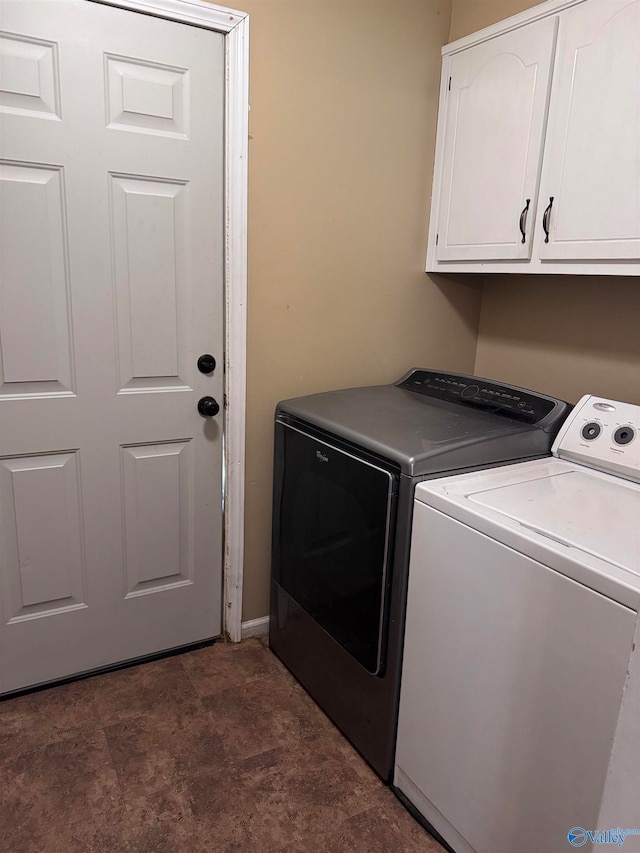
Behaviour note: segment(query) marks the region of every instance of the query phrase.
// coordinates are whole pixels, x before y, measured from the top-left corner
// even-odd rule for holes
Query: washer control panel
[[[640,483],[640,406],[622,402],[618,402],[588,395],[581,399],[563,425],[553,446],[553,454],[557,457],[584,464]]]

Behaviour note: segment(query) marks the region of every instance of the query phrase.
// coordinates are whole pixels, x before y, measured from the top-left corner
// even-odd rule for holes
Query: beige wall
[[[640,280],[628,277],[566,276],[520,276],[490,277],[486,278],[476,368],[476,373],[531,387],[574,402],[587,392],[640,404]]]
[[[482,310],[475,369],[476,373],[535,388],[575,401],[585,393],[594,393],[640,404],[640,281],[629,277],[522,276],[490,276],[485,278]],[[528,0],[453,0],[450,41],[538,4]]]
[[[423,273],[440,69],[440,47],[449,39],[450,0],[251,0],[237,4],[250,13],[251,51],[250,117],[247,474],[243,620],[261,617],[268,612],[273,411],[278,399],[334,388],[393,381],[412,365],[473,370],[482,283],[429,278]]]
[[[631,279],[547,276],[491,276],[483,280],[471,275],[466,282],[423,274],[435,129],[441,45],[537,4],[529,0],[250,0],[239,5],[251,14],[248,354],[246,540],[243,619],[252,619],[268,613],[273,408],[279,399],[327,389],[391,381],[414,363],[470,371],[537,388],[574,400],[587,391],[640,402],[640,286]]]
[[[450,32],[448,41],[453,41],[539,4],[539,0],[453,0]]]

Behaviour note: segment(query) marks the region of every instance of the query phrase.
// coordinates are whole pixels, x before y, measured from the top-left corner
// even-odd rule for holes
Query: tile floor
[[[415,822],[260,640],[251,639],[235,646],[222,644],[0,702],[0,850],[10,853],[70,853],[82,851],[149,853],[215,851],[329,853],[382,851],[440,853],[444,849]]]

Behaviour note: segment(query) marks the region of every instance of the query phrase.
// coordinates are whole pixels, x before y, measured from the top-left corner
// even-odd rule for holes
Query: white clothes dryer
[[[625,851],[640,850],[640,450],[640,407],[587,395],[574,409],[554,442],[552,458],[425,482],[416,487],[394,785],[399,797],[457,853],[552,853],[623,840]]]

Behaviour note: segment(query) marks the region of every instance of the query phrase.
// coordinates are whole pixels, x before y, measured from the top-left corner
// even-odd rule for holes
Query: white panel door
[[[548,239],[540,227],[536,237],[542,259],[640,259],[640,0],[591,0],[562,13],[539,207],[539,221],[547,208]]]
[[[206,394],[222,402],[224,35],[82,0],[3,0],[0,43],[0,217],[0,693],[219,635],[221,623],[221,478],[222,418],[202,418],[197,401]],[[199,372],[196,359],[204,353],[213,353],[219,364],[213,375]]]
[[[497,259],[527,259],[531,257],[532,231],[536,216],[536,205],[552,63],[557,25],[556,16],[492,39],[451,56],[448,68],[449,75],[444,136],[444,153],[440,191],[436,256],[438,261]]]

